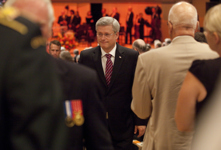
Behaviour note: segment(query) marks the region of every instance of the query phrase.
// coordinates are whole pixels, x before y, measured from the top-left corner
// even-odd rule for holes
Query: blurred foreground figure
[[[61,98],[61,93],[60,85],[51,61],[50,61],[49,56],[46,52],[45,42],[44,38],[50,37],[50,30],[53,19],[53,12],[51,4],[49,0],[8,0],[5,5],[5,9],[1,10],[0,15],[0,43],[1,47],[0,64],[0,149],[10,150],[11,149],[26,149],[30,150],[35,149],[57,149],[59,150],[64,148],[63,132],[61,132],[62,126],[63,114]]]
[[[180,2],[173,5],[169,12],[168,21],[168,28],[172,41],[169,45],[150,51],[139,56],[136,69],[133,86],[133,99],[131,107],[137,116],[144,119],[150,117],[144,139],[143,149],[148,150],[185,150],[190,148],[192,138],[192,134],[182,134],[176,127],[174,116],[178,94],[187,72],[193,60],[198,59],[206,59],[218,57],[217,53],[214,52],[209,49],[208,45],[196,42],[193,37],[198,24],[197,19],[197,12],[194,6],[186,2]]]
[[[211,113],[209,112],[215,112],[213,107],[217,109],[215,104],[211,105],[213,103],[217,103],[220,108],[220,97],[215,98],[211,98],[211,94],[212,95],[217,83],[219,83],[217,79],[219,78],[220,71],[221,67],[221,34],[220,36],[221,29],[220,25],[221,21],[220,14],[221,16],[221,6],[220,4],[211,8],[207,13],[204,20],[204,33],[209,45],[212,50],[216,51],[219,55],[219,57],[215,59],[205,60],[195,60],[189,70],[182,85],[179,95],[177,103],[177,107],[175,117],[176,123],[179,130],[183,132],[188,132],[195,131],[195,134],[198,135],[198,139],[202,139],[205,137],[199,137],[200,133],[205,134],[201,130],[198,134],[198,126],[203,126],[199,122],[199,116],[201,116],[201,119],[207,118],[208,122],[207,125],[212,128],[208,129],[204,128],[206,134],[210,129],[212,133],[215,129],[218,131],[217,124],[220,124],[220,122],[215,123],[214,121],[210,122],[211,119],[206,115]],[[207,142],[210,146],[211,142],[211,139],[218,140],[216,139],[219,135],[219,132],[216,132],[218,134],[214,134],[214,138],[211,137],[211,133],[209,133],[210,137]],[[216,116],[217,121],[220,116],[220,111],[216,110],[219,115],[215,114],[209,117],[212,117]],[[220,149],[213,147],[213,143],[209,149]],[[197,148],[201,150],[206,148],[205,147]],[[201,143],[203,146],[205,143]],[[208,105],[210,108],[208,109]],[[203,122],[205,123],[205,119]]]

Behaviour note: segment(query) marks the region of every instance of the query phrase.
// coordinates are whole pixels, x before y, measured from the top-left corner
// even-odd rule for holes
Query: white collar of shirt
[[[105,54],[109,54],[107,53],[100,47],[101,49],[101,57],[102,67],[105,75],[106,65],[106,63],[107,59],[105,55]],[[112,55],[111,58],[111,60],[113,63],[114,66],[114,62],[116,50],[117,47],[115,43],[115,45],[114,48],[108,53]]]
[[[116,43],[114,47],[114,48],[108,53],[112,55],[112,57],[115,57],[116,49]],[[101,46],[101,57],[105,57],[105,54],[109,54],[105,52],[102,48]]]

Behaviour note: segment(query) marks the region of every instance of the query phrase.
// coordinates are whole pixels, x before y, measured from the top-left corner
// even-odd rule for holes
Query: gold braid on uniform
[[[17,21],[16,21],[12,19],[19,15],[19,12],[15,9],[11,7],[7,7],[0,10],[0,24],[1,24],[18,32],[23,35],[24,35],[28,32],[28,28],[24,25]]]

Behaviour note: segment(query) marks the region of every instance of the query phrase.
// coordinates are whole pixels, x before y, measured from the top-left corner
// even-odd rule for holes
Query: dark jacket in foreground
[[[60,150],[64,148],[64,142],[62,138],[64,134],[62,126],[62,119],[63,121],[62,112],[61,91],[59,81],[56,75],[50,58],[46,52],[45,42],[42,37],[40,29],[38,25],[33,23],[26,19],[21,17],[16,18],[15,20],[2,17],[0,20],[0,93],[0,149],[3,150],[17,149],[24,150],[32,150],[36,149],[47,150],[51,149],[56,150]]]
[[[64,61],[60,59],[54,59],[58,74],[61,80],[63,90],[64,94],[63,101],[68,100],[76,101],[81,100],[83,107],[83,115],[85,120],[83,125],[79,126],[75,125],[72,127],[67,127],[65,124],[65,116],[63,120],[63,124],[65,127],[65,131],[68,135],[66,140],[68,148],[66,149],[75,150],[82,150],[83,146],[83,138],[85,141],[85,145],[88,150],[113,150],[111,139],[107,127],[104,108],[100,100],[99,88],[97,83],[98,83],[96,72],[90,69],[83,66],[77,64]]]

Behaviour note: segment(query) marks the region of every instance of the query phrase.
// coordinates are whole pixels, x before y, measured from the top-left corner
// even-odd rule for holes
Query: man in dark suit
[[[130,37],[130,44],[132,44],[132,30],[133,24],[134,12],[133,14],[132,9],[131,5],[128,9],[128,11],[126,19],[126,27],[127,25],[126,31],[125,44],[127,44],[128,40],[128,33]]]
[[[68,28],[69,29],[74,31],[75,33],[76,31],[76,29],[79,24],[80,24],[79,20],[75,14],[74,10],[71,10],[70,13],[71,15],[67,18]]]
[[[115,150],[130,150],[132,147],[132,141],[134,132],[138,127],[140,137],[144,133],[146,122],[137,118],[132,112],[130,108],[130,104],[132,100],[132,94],[131,92],[136,64],[138,56],[138,52],[127,48],[123,47],[116,43],[116,41],[119,35],[120,24],[117,20],[111,17],[102,17],[97,21],[96,25],[97,37],[99,45],[97,47],[87,50],[81,52],[80,57],[79,63],[83,64],[95,70],[99,76],[99,80],[101,87],[101,98],[104,105],[106,109],[106,117],[108,124],[109,129]],[[138,125],[143,125],[141,126],[136,126],[135,128],[135,124]]]
[[[113,7],[111,17],[115,18],[119,23],[120,15],[117,11],[117,8],[115,7]]]
[[[5,4],[7,7],[1,10],[0,15],[0,53],[1,51],[0,60],[0,150],[21,149],[26,149],[30,150],[35,149],[51,149],[56,150],[64,149],[65,140],[63,140],[64,134],[62,126],[63,116],[63,112],[61,98],[61,90],[58,77],[56,76],[54,68],[49,56],[46,52],[45,42],[44,38],[50,37],[50,29],[53,19],[53,11],[52,5],[49,0],[14,0],[8,0]]]
[[[51,58],[54,62],[56,67],[56,71],[60,78],[62,86],[63,93],[64,93],[62,98],[65,108],[65,116],[62,122],[65,129],[64,131],[66,135],[65,140],[67,142],[65,150],[82,150],[84,145],[88,150],[113,150],[113,148],[109,132],[108,133],[107,124],[105,118],[105,111],[102,102],[101,102],[99,93],[100,93],[97,75],[95,71],[84,66],[69,62],[59,59],[55,58]],[[71,109],[68,108],[71,107]]]

